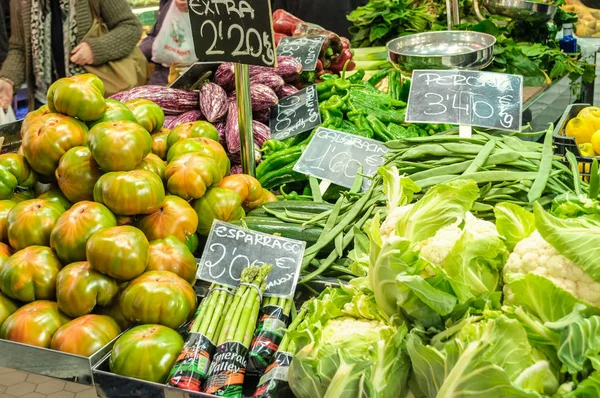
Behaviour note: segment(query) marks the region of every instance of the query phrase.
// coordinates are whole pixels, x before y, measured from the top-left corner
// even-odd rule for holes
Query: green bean
[[[479,168],[483,166],[496,146],[496,140],[492,139],[485,144],[482,149],[469,166],[462,174],[470,174],[479,170]]]
[[[340,258],[343,254],[343,239],[344,235],[343,232],[341,232],[334,238],[335,249],[339,257],[340,255]]]
[[[357,168],[357,173],[352,186],[349,191],[351,193],[356,193],[360,192],[362,187],[364,178],[362,174],[362,165],[359,165],[358,170]]]
[[[575,156],[571,151],[567,151],[566,158],[571,166],[573,178],[573,183],[576,195],[581,195],[581,177],[579,171],[579,167],[578,162]]]
[[[439,156],[443,157],[450,156],[456,156],[460,154],[476,155],[482,147],[472,148],[466,145],[462,148],[463,145],[459,144],[423,144],[423,145],[412,147],[402,154],[402,159],[419,159],[429,155],[430,156]],[[467,148],[470,148],[468,151]]]
[[[596,199],[600,191],[600,176],[598,173],[598,162],[596,158],[594,158],[592,164],[590,172],[589,192],[588,196],[592,199]]]
[[[313,197],[313,201],[317,203],[321,203],[323,202],[322,195],[320,191],[320,189],[318,181],[315,177],[311,176],[309,176],[309,183]]]
[[[553,149],[552,145],[553,141],[553,132],[551,127],[546,131],[546,135],[544,139],[544,145],[542,153],[542,157],[537,177],[535,179],[534,183],[529,192],[528,195],[529,202],[533,203],[542,196],[552,169],[553,153]]]
[[[373,184],[354,205],[352,209],[347,213],[346,217],[331,230],[325,228],[323,232],[317,241],[305,251],[303,262],[303,268],[309,263],[312,258],[333,239],[351,223],[352,223],[359,214],[361,214],[366,203],[370,200],[373,193],[375,184]],[[346,236],[352,235],[349,232]]]
[[[453,174],[448,174],[446,175],[439,175],[425,179],[424,179],[417,181],[418,185],[423,189],[424,188],[430,187],[438,184],[445,183],[452,180],[457,178],[457,176]]]

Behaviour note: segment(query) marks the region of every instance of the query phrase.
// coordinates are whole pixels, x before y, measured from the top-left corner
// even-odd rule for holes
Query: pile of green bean
[[[533,202],[538,201],[545,206],[550,204],[554,197],[563,193],[576,191],[578,175],[573,173],[562,161],[560,157],[554,155],[552,143],[552,127],[545,132],[544,143],[528,142],[515,136],[499,132],[485,132],[474,131],[472,137],[468,138],[459,137],[457,131],[426,137],[407,138],[386,143],[390,150],[387,156],[386,164],[395,165],[401,173],[406,174],[422,188],[421,194],[434,185],[456,179],[474,179],[480,186],[480,197],[473,210],[479,218],[493,218],[493,207],[500,202],[510,202],[528,208]],[[583,183],[580,188],[585,192],[589,189],[587,184]]]

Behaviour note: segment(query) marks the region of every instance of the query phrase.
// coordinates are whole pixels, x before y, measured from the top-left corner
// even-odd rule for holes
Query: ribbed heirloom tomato
[[[149,251],[149,258],[147,267],[147,271],[158,270],[171,271],[191,284],[195,284],[197,266],[196,259],[188,247],[174,236],[169,236],[164,239],[155,240],[150,242]]]
[[[217,142],[219,141],[219,135],[217,130],[211,123],[204,121],[197,121],[195,122],[190,122],[181,124],[170,131],[167,141],[167,148],[170,148],[177,142],[184,139],[200,137],[211,139]]]
[[[10,211],[17,203],[11,200],[0,200],[0,242],[8,242],[8,226],[7,221],[8,215]]]
[[[95,270],[88,262],[83,261],[70,264],[63,268],[58,274],[56,280],[56,290],[57,302],[61,311],[72,317],[76,317],[88,314],[93,310],[96,305],[105,306],[109,305],[119,293],[119,288],[117,282],[113,279]]]
[[[86,248],[87,261],[97,270],[102,273],[122,281],[127,281],[137,277],[143,273],[147,265],[149,244],[144,234],[137,228],[130,226],[116,226],[118,227],[105,228],[95,233],[89,238]]]
[[[178,333],[167,327],[159,325],[140,325],[126,332],[115,342],[110,356],[109,365],[111,371],[120,375],[160,383],[165,383],[171,369],[183,347],[184,341]]]
[[[7,317],[13,313],[19,308],[16,302],[12,300],[0,292],[0,327]]]
[[[73,262],[86,260],[86,245],[89,238],[92,234],[104,228],[113,227],[117,225],[116,218],[107,207],[99,203],[87,201],[83,201],[75,204],[72,208],[61,215],[57,221],[50,235],[50,245],[64,264],[68,264]]]
[[[59,187],[67,199],[74,203],[85,200],[93,200],[93,193],[94,185],[103,173],[93,157],[88,147],[84,146],[79,146],[69,149],[61,158],[55,172],[55,176]]]
[[[100,123],[94,126],[90,131],[88,136],[87,143],[94,158],[102,170],[106,172],[115,171],[126,171],[133,170],[143,159],[147,155],[151,152],[152,144],[152,139],[149,133],[141,126],[135,122],[127,121],[113,121]]]
[[[167,181],[167,187],[169,192],[187,200],[201,198],[205,193],[208,188],[214,185],[218,185],[221,180],[221,172],[216,163],[212,158],[207,157],[194,153],[188,153],[172,158],[167,167],[165,177]]]
[[[48,246],[50,242],[50,234],[60,216],[64,211],[62,207],[46,200],[40,199],[30,199],[17,204],[10,211],[7,218],[9,243],[14,249],[19,250],[34,245]]]
[[[217,187],[213,187],[201,198],[193,202],[193,206],[198,216],[199,221],[197,231],[200,236],[208,236],[214,220],[227,221],[233,221],[238,220],[244,217],[245,213],[242,207],[242,200],[239,194],[233,191],[226,189]]]
[[[117,323],[111,317],[103,315],[84,315],[69,322],[59,328],[54,335],[51,341],[51,348],[55,350],[61,351],[83,356],[88,357],[95,353],[119,335],[121,330]]]
[[[105,204],[111,211],[117,215],[123,216],[143,214],[150,214],[158,210],[163,202],[165,197],[165,191],[163,183],[159,176],[152,172],[144,170],[136,170],[127,172],[113,172],[105,174],[98,180],[94,188],[94,201]]]
[[[150,133],[158,132],[162,127],[164,123],[164,113],[161,107],[149,100],[141,98],[128,101],[125,104],[132,112],[136,119],[138,124],[140,125]]]
[[[72,203],[66,198],[60,189],[54,188],[39,195],[36,199],[41,199],[46,200],[59,206],[65,211],[70,209],[72,207]]]
[[[48,176],[53,175],[61,157],[70,149],[74,147],[84,145],[86,142],[88,130],[87,126],[80,121],[71,117],[59,114],[47,114],[37,119],[29,125],[22,138],[22,143],[24,154],[31,167],[39,173]]]
[[[98,119],[104,114],[106,107],[104,96],[104,86],[101,80],[93,74],[83,74],[60,79],[51,85],[47,93],[48,107],[51,112],[56,112],[75,117],[83,121],[93,121]]]
[[[97,124],[104,122],[119,121],[128,121],[137,122],[135,117],[129,108],[119,101],[111,99],[106,99],[106,109],[103,115],[98,119],[92,122],[89,122],[88,125],[91,128]]]
[[[177,196],[171,195],[167,195],[164,200],[159,209],[150,214],[139,217],[137,224],[138,228],[143,231],[146,236],[150,241],[158,239],[163,239],[169,236],[176,236],[181,242],[185,242],[187,237],[195,233],[198,223],[198,217],[196,213],[189,203]]]
[[[41,246],[30,246],[15,253],[3,263],[0,269],[0,290],[6,295],[12,298],[25,302],[31,302],[37,300],[51,300],[55,298],[56,292],[56,277],[62,267],[61,263],[54,253],[49,247]]]
[[[14,194],[17,187],[24,188],[32,188],[38,180],[37,174],[29,165],[24,156],[19,154],[6,153],[1,155],[0,156],[0,199],[10,199]]]
[[[51,340],[58,328],[68,322],[70,319],[60,312],[56,303],[51,301],[39,300],[25,305],[6,318],[0,329],[0,339],[3,339],[46,348],[50,348]]]
[[[168,150],[167,159],[169,161],[178,156],[188,153],[194,153],[212,158],[217,164],[221,172],[221,178],[229,174],[230,170],[230,161],[225,150],[219,142],[211,139],[199,137],[200,138],[189,138],[177,142]]]
[[[196,308],[197,297],[191,285],[174,273],[167,271],[148,271],[130,282],[120,296],[121,307],[125,316],[133,322],[144,324],[161,324],[176,329],[182,325],[193,315]]]
[[[135,168],[137,170],[143,170],[152,172],[156,174],[164,181],[165,178],[166,164],[163,160],[156,155],[150,152]]]
[[[152,147],[152,153],[160,157],[161,159],[166,160],[167,150],[167,140],[170,130],[165,128],[161,128],[160,131],[152,135],[153,142]]]

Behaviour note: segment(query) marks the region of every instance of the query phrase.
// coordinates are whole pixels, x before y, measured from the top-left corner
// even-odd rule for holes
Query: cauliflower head
[[[513,294],[509,285],[512,276],[521,275],[532,273],[547,278],[560,288],[570,293],[581,301],[587,302],[596,307],[600,307],[600,283],[596,281],[586,274],[582,268],[565,257],[549,243],[545,241],[537,230],[527,238],[519,242],[509,257],[504,269],[505,275],[505,282],[504,293],[507,301],[512,302]]]

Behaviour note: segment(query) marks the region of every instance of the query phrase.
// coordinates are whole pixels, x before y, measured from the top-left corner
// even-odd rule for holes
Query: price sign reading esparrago
[[[253,65],[274,66],[276,62],[270,0],[243,0],[239,1],[225,0],[188,0],[189,8],[189,13],[196,55],[200,61],[215,62],[223,62],[227,61]]]
[[[316,67],[324,40],[324,37],[320,36],[304,36],[300,37],[285,37],[280,40],[277,49],[277,56],[289,56],[293,57],[303,64],[302,71],[314,71]]]
[[[270,113],[270,122],[271,138],[281,140],[309,131],[321,124],[321,117],[320,115],[316,85],[311,85],[289,96],[283,98],[279,100],[278,104],[272,107]]]
[[[376,174],[378,169],[384,162],[383,156],[389,151],[381,142],[326,128],[319,128],[293,169],[298,172],[333,182],[333,183],[351,189],[360,166],[362,166],[362,175],[371,176]],[[362,187],[364,191],[371,185],[371,179],[364,179]]]
[[[266,296],[271,296],[291,298],[294,294],[304,253],[306,242],[276,236],[244,229],[231,224],[215,220],[209,235],[201,258],[197,275],[199,279],[232,287],[238,287],[242,270],[248,267],[256,265],[271,264],[273,268],[267,279]]]
[[[406,122],[423,123],[444,123],[485,127],[513,131],[520,131],[522,126],[522,76],[498,73],[475,71],[451,70],[446,71],[436,70],[414,70],[409,95],[406,116]]]

